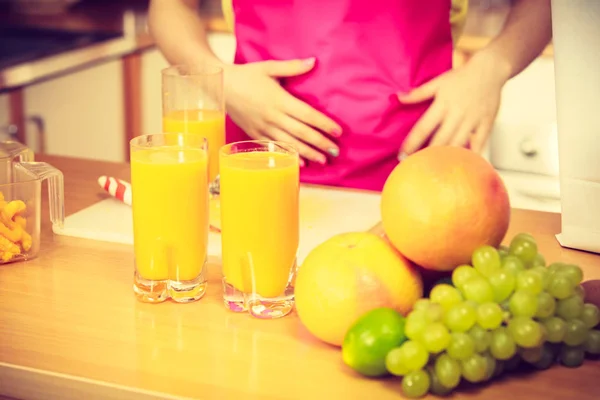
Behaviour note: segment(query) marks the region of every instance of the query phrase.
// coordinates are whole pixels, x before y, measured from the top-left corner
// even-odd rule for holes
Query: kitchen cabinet
[[[7,126],[10,121],[10,116],[9,103],[8,94],[0,94],[0,140],[4,140],[8,138],[6,130]]]
[[[43,122],[45,149],[45,154],[77,157],[110,161],[124,161],[124,115],[122,69],[121,59],[116,59],[105,62],[52,79],[28,86],[24,90],[24,108],[26,117],[39,116]],[[32,133],[28,124],[27,135],[27,144],[35,151],[39,149],[38,136]]]
[[[142,55],[142,70],[141,74],[142,88],[142,132],[146,134],[161,132],[162,103],[161,94],[161,70],[167,67],[168,63],[156,47],[146,51]],[[229,63],[233,62],[235,51],[235,39],[233,35],[228,33],[210,33],[208,36],[209,45],[215,54],[222,60]]]

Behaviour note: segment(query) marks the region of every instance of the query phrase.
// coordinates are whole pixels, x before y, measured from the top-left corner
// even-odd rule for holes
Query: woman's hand
[[[483,53],[477,54],[463,66],[445,73],[404,95],[399,94],[398,98],[402,103],[409,104],[419,103],[433,98],[432,104],[412,129],[404,143],[399,158],[419,150],[430,137],[430,146],[441,145],[450,145],[463,146],[470,143],[471,149],[477,152],[481,151],[489,135],[499,108],[502,87],[509,78],[509,73],[501,67],[502,63],[494,63],[493,57]]]
[[[269,61],[238,65],[225,66],[225,95],[228,113],[235,123],[251,137],[255,139],[270,139],[289,143],[297,148],[301,157],[322,164],[326,163],[325,153],[336,157],[339,153],[339,147],[326,136],[339,137],[342,131],[341,127],[331,119],[290,94],[281,87],[276,78],[298,76],[310,71],[314,66],[314,59],[306,60],[278,61]]]

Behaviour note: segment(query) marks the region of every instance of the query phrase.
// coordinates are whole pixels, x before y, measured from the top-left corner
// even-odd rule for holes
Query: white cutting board
[[[380,219],[380,195],[375,193],[356,192],[306,187],[302,187],[300,191],[300,241],[298,253],[298,263],[301,264],[308,253],[316,246],[336,234],[353,231],[365,231],[373,227]],[[133,232],[131,207],[113,198],[109,198],[101,201],[89,207],[67,217],[63,229],[55,229],[56,234],[116,243],[133,244]],[[220,234],[211,232],[209,236],[209,255],[220,257],[221,251],[221,241]]]

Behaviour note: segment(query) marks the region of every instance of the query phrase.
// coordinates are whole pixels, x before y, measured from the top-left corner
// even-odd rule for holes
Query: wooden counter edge
[[[79,377],[72,375],[50,372],[33,368],[19,366],[12,364],[0,362],[0,381],[2,389],[2,394],[10,399],[33,398],[49,398],[99,400],[125,399],[136,400],[182,399],[182,397],[174,396],[168,394],[119,385],[108,382]]]

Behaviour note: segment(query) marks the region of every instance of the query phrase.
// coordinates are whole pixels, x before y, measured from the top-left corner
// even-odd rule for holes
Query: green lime
[[[386,367],[386,356],[389,351],[398,346],[406,340],[404,329],[405,325],[405,318],[399,313],[393,309],[384,307],[371,310],[361,316],[350,328],[346,334],[342,347],[342,355],[344,363],[361,374],[370,377],[376,377],[388,374]]]

